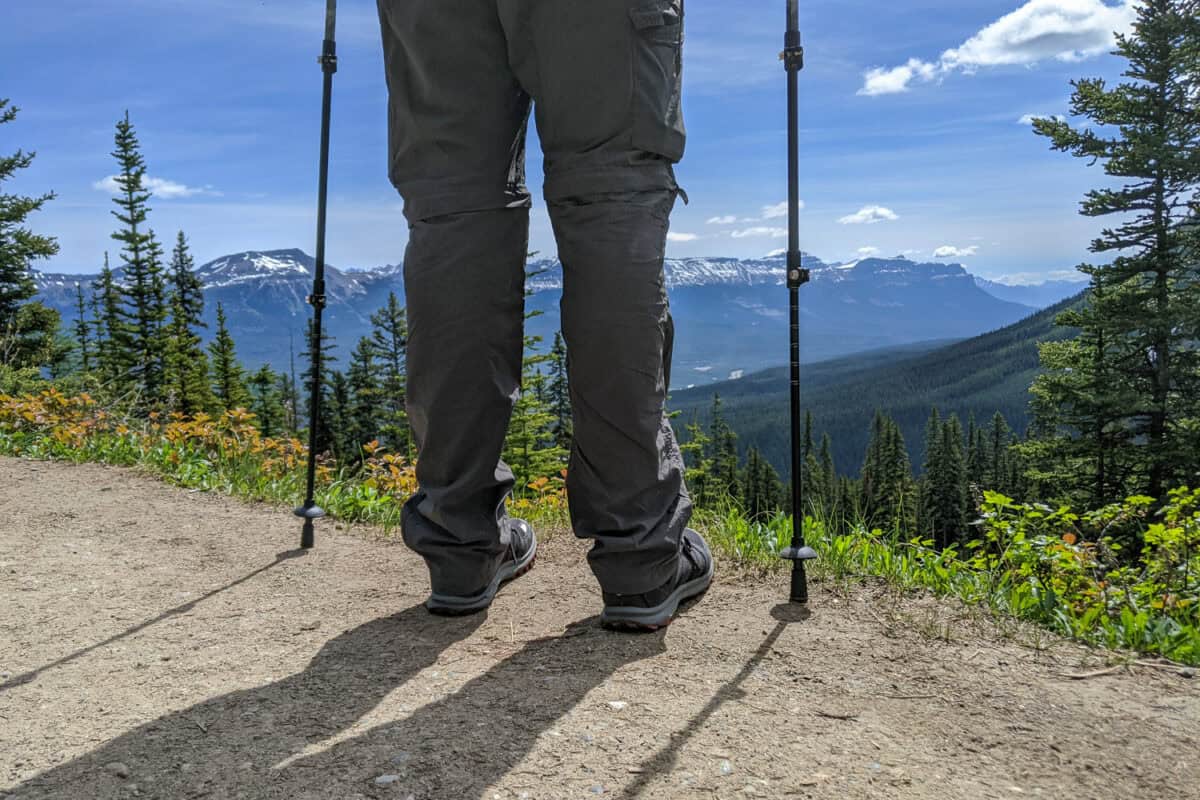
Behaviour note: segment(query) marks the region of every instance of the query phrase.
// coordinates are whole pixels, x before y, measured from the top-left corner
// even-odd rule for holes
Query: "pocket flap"
[[[661,0],[651,4],[631,9],[630,14],[635,27],[639,30],[676,24],[680,21],[679,5],[677,0]]]

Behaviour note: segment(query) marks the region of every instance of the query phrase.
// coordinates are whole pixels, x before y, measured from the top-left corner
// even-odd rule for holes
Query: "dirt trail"
[[[422,563],[402,546],[367,529],[345,532],[321,524],[316,550],[296,554],[297,523],[280,510],[174,489],[125,469],[0,460],[0,798],[397,798],[404,800],[547,798],[1184,798],[1195,800],[1200,782],[1200,682],[1150,668],[1075,681],[1063,675],[1096,669],[1097,655],[1065,642],[1039,652],[981,634],[947,607],[927,602],[898,610],[918,620],[951,619],[950,642],[887,621],[897,611],[867,588],[849,597],[815,586],[810,618],[789,617],[777,605],[784,588],[723,581],[664,633],[647,636],[611,634],[595,626],[600,600],[583,560],[583,545],[564,532],[551,538],[532,573],[504,590],[488,614],[456,621],[430,617],[419,607],[428,586]]]

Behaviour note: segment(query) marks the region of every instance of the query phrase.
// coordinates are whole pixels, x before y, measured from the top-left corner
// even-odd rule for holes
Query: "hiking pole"
[[[787,0],[787,29],[785,37],[785,48],[780,57],[787,71],[789,160],[788,165],[788,189],[789,245],[787,255],[787,283],[790,297],[791,369],[792,523],[791,545],[780,554],[781,558],[793,561],[790,592],[790,602],[804,604],[808,602],[808,589],[805,562],[817,558],[816,552],[805,544],[803,530],[804,509],[803,502],[803,469],[800,437],[799,288],[810,280],[810,272],[802,266],[802,256],[799,243],[799,166],[798,75],[803,66],[803,51],[798,20],[798,0]]]
[[[326,514],[314,501],[317,438],[321,392],[321,333],[322,311],[326,303],[324,274],[326,215],[332,88],[333,76],[337,69],[335,37],[336,0],[327,0],[325,30],[322,53],[318,60],[323,72],[323,90],[316,247],[313,290],[306,300],[313,308],[310,420],[305,502],[293,512],[304,519],[300,548],[311,548],[314,544],[314,520]]]

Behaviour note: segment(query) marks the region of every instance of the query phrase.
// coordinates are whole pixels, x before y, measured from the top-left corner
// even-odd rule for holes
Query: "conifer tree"
[[[522,489],[537,478],[557,475],[566,466],[569,453],[556,442],[553,429],[555,418],[549,407],[541,402],[548,379],[541,367],[553,358],[550,354],[536,351],[542,337],[528,334],[524,337],[525,351],[522,370],[522,388],[511,417],[502,457],[513,471],[518,489]],[[525,314],[526,323],[544,312],[533,310]],[[537,271],[527,273],[527,279],[541,273]],[[528,288],[525,296],[532,293]]]
[[[74,326],[75,342],[79,355],[80,369],[85,373],[91,372],[92,362],[91,358],[92,350],[92,344],[90,332],[91,325],[87,320],[85,300],[81,283],[76,282],[76,320]]]
[[[105,380],[115,388],[119,388],[125,384],[130,365],[128,361],[129,343],[126,327],[120,312],[121,307],[120,292],[106,252],[100,276],[93,285],[93,297],[96,308],[95,316],[98,367]]]
[[[0,191],[0,364],[18,367],[39,366],[51,360],[56,347],[55,339],[60,322],[58,313],[34,300],[36,289],[31,272],[34,261],[58,254],[58,242],[52,237],[35,234],[25,226],[26,218],[56,196],[53,191],[34,198]],[[14,154],[0,157],[0,187],[20,170],[28,168],[37,154],[17,150]],[[0,125],[13,122],[19,110],[0,97]]]
[[[685,483],[696,507],[709,507],[713,502],[712,481],[712,461],[709,456],[711,440],[698,420],[698,412],[693,412],[692,421],[686,425],[687,441],[680,443],[680,450],[685,461]]]
[[[549,371],[549,378],[547,382],[548,402],[550,411],[554,418],[552,425],[552,432],[557,446],[566,450],[572,448],[573,424],[569,387],[568,353],[561,331],[556,331],[554,341],[550,352]]]
[[[194,264],[184,232],[179,230],[170,265],[170,317],[166,349],[166,370],[173,400],[173,408],[186,415],[193,415],[214,405],[208,371],[208,360],[197,330],[206,326],[201,317],[204,305],[202,284],[194,272]]]
[[[711,474],[713,491],[716,495],[737,498],[741,495],[738,472],[739,459],[737,445],[737,436],[723,416],[721,399],[718,393],[714,393],[709,432],[710,444],[709,456],[712,466]]]
[[[332,423],[334,416],[330,413],[332,374],[331,365],[338,360],[332,353],[336,343],[323,326],[320,340],[317,344],[321,367],[321,374],[327,378],[320,383],[320,411],[315,440],[317,454],[333,451],[336,444],[334,437],[336,429]],[[301,405],[304,415],[303,424],[307,427],[312,416],[311,401],[313,389],[313,368],[314,327],[311,316],[306,323],[306,330],[304,338],[305,348],[302,354],[304,368],[301,374]]]
[[[927,431],[931,439],[926,442],[926,468],[924,477],[923,502],[924,516],[922,520],[923,532],[932,536],[937,547],[944,548],[957,541],[966,531],[968,501],[963,429],[956,416],[952,416],[942,423],[934,410]]]
[[[1040,386],[1043,414],[1055,405],[1069,409],[1060,423],[1076,437],[1098,443],[1111,432],[1118,438],[1109,446],[1073,452],[1059,472],[1078,472],[1097,498],[1136,492],[1164,500],[1168,488],[1200,471],[1200,457],[1186,433],[1192,400],[1200,390],[1200,359],[1194,333],[1197,287],[1194,262],[1186,256],[1195,193],[1200,182],[1200,116],[1196,111],[1200,88],[1200,15],[1193,0],[1146,0],[1137,6],[1132,32],[1118,35],[1116,53],[1126,59],[1125,81],[1113,86],[1098,78],[1072,81],[1071,111],[1091,124],[1078,128],[1063,119],[1036,119],[1033,130],[1050,140],[1052,148],[1103,165],[1105,172],[1122,183],[1088,191],[1080,212],[1089,217],[1119,217],[1090,246],[1096,254],[1114,254],[1111,264],[1080,266],[1093,282],[1084,341],[1075,347],[1043,348],[1049,377]],[[1110,464],[1098,463],[1109,453],[1131,474],[1114,476]],[[1075,384],[1062,378],[1067,370],[1082,375]],[[1095,389],[1079,395],[1090,380]]]
[[[372,341],[381,372],[380,377],[380,429],[377,435],[385,449],[411,456],[415,455],[415,444],[412,439],[406,411],[407,378],[406,351],[408,334],[406,310],[400,303],[395,293],[390,291],[386,304],[370,317],[373,326]]]
[[[260,433],[265,437],[278,438],[285,434],[284,419],[284,411],[279,392],[279,377],[274,373],[269,364],[264,364],[250,376],[248,386],[251,396],[251,409],[256,417]]]
[[[757,448],[752,445],[747,450],[746,464],[741,482],[742,490],[742,507],[749,518],[755,520],[770,516],[783,508],[784,488],[777,472],[769,462],[763,458]]]
[[[346,377],[349,404],[345,416],[347,443],[347,456],[360,462],[364,456],[363,445],[379,438],[381,426],[380,410],[383,406],[383,391],[380,379],[380,367],[375,360],[377,351],[371,338],[363,337],[359,342],[352,354]]]
[[[225,312],[222,303],[217,304],[217,327],[216,336],[209,346],[212,362],[212,392],[221,411],[248,407],[250,399],[249,394],[245,386],[245,378],[243,369],[237,358],[234,341],[228,330]]]
[[[111,339],[108,346],[122,349],[121,359],[128,368],[133,387],[139,391],[143,407],[155,406],[162,398],[164,353],[162,347],[161,328],[166,315],[161,259],[161,247],[150,230],[145,227],[149,209],[147,205],[151,193],[145,186],[146,167],[133,126],[126,111],[125,118],[117,123],[114,156],[121,172],[113,178],[117,195],[112,199],[117,209],[111,212],[122,226],[111,235],[122,245],[120,253],[123,264],[123,282],[118,288],[122,301],[119,313],[122,322],[120,334]]]
[[[354,442],[350,433],[349,412],[351,404],[349,384],[345,372],[335,370],[328,373],[328,401],[322,404],[322,416],[329,426],[330,447],[335,458],[339,463],[344,463],[352,458],[355,450],[361,451],[361,447]]]

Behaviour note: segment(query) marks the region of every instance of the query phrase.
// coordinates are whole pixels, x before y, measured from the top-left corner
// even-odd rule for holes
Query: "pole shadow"
[[[212,590],[197,598],[165,611],[157,616],[101,641],[88,646],[34,669],[12,677],[0,683],[0,692],[29,683],[44,672],[69,663],[100,648],[107,646],[137,633],[174,616],[189,612],[202,602],[231,589],[274,567],[287,560],[305,555],[308,551],[299,548],[278,553],[273,561],[225,585]]]
[[[673,770],[683,746],[702,730],[709,720],[726,702],[742,698],[746,694],[740,687],[763,660],[789,625],[805,621],[812,616],[808,606],[782,602],[770,611],[777,624],[735,677],[719,688],[704,708],[685,725],[681,734],[670,738],[670,743],[644,762],[636,780],[626,788],[621,796],[622,800],[634,800],[643,794],[654,779]]]

